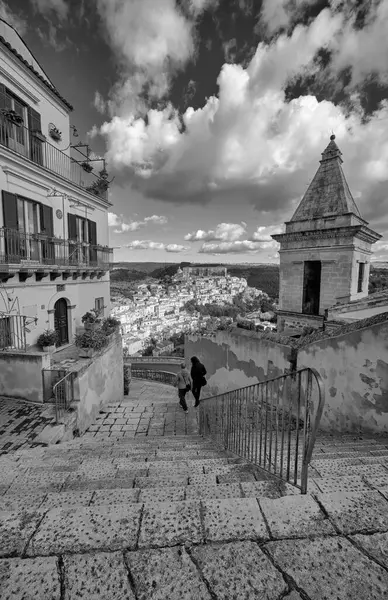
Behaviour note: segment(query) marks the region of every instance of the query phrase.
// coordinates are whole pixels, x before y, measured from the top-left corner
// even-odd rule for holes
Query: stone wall
[[[19,352],[10,352],[0,352],[0,396],[4,396],[12,398],[28,400],[34,402],[43,403],[44,399],[42,369],[46,369],[50,367],[50,357],[47,353]]]
[[[277,330],[280,334],[287,328],[294,329],[297,331],[301,331],[305,326],[313,327],[316,329],[322,328],[323,322],[323,316],[307,315],[301,313],[297,313],[282,311],[278,311],[277,316]]]
[[[94,420],[100,409],[105,404],[110,403],[121,402],[123,398],[123,356],[121,336],[118,331],[111,336],[111,340],[107,348],[106,348],[88,362],[84,369],[78,373],[78,376],[75,381],[75,399],[78,400],[76,407],[78,414],[77,423],[77,427],[82,434]]]
[[[191,356],[197,356],[206,367],[208,384],[203,390],[204,397],[250,385],[266,379],[273,378],[284,373],[291,368],[292,354],[292,349],[291,345],[277,343],[257,332],[240,329],[230,331],[217,331],[212,338],[207,338],[197,335],[191,335],[185,336],[185,360],[189,366]]]
[[[373,432],[388,432],[388,313],[345,327],[333,334],[316,334],[317,339],[309,342],[307,338],[305,345],[298,350],[297,367],[314,367],[322,377],[326,393],[325,407],[321,423],[321,429],[336,432],[354,431]]]

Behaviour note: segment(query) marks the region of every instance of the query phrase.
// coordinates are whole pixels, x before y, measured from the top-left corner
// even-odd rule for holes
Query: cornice
[[[381,238],[381,235],[361,225],[356,225],[346,227],[323,230],[311,230],[299,232],[291,232],[280,234],[272,235],[272,238],[276,241],[281,244],[285,242],[301,242],[311,240],[317,240],[332,239],[340,237],[351,238],[356,237],[364,241],[373,243]]]

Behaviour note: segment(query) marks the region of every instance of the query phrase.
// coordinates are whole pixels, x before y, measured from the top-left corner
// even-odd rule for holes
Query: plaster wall
[[[77,404],[77,427],[81,434],[93,423],[98,412],[102,406],[108,403],[122,402],[123,396],[123,356],[121,336],[118,332],[112,335],[112,339],[108,347],[92,359],[86,369],[79,374],[75,381],[75,399],[80,401]]]
[[[50,367],[50,359],[49,354],[37,353],[2,352],[0,355],[0,397],[4,396],[12,398],[28,400],[35,403],[43,403],[44,399],[43,392],[43,384],[42,369],[46,369]]]
[[[106,274],[103,278],[83,281],[81,277],[76,280],[69,279],[63,282],[60,278],[51,283],[49,275],[40,282],[34,281],[34,275],[23,283],[16,282],[12,284],[13,278],[0,287],[0,311],[17,314],[18,310],[22,315],[32,318],[37,317],[37,323],[29,322],[26,337],[27,344],[34,345],[39,335],[46,329],[54,329],[54,306],[56,301],[61,298],[65,298],[68,306],[69,340],[71,342],[76,332],[76,328],[82,325],[81,319],[83,314],[95,306],[95,298],[104,297],[104,303],[107,307],[104,311],[104,317],[109,315],[110,307],[109,274]],[[64,285],[64,291],[57,291],[57,285]]]
[[[314,342],[300,350],[298,354],[298,368],[307,367],[315,368],[322,376],[326,392],[326,400],[321,425],[323,430],[340,432],[361,430],[365,432],[388,432],[388,321],[347,333]]]
[[[264,338],[260,338],[256,332],[239,329],[238,331],[217,331],[214,337],[208,338],[197,335],[185,335],[185,361],[189,365],[191,356],[197,356],[207,369],[207,377],[208,385],[203,388],[202,392],[205,397],[246,386],[281,375],[291,368],[291,347],[279,344]]]

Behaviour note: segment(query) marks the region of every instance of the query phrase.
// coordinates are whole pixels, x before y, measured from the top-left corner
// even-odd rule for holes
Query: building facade
[[[112,252],[108,246],[108,226],[107,213],[109,208],[107,175],[103,161],[92,161],[87,145],[74,143],[73,137],[76,132],[70,123],[71,105],[62,97],[15,30],[0,19],[0,348],[33,346],[41,333],[47,329],[55,329],[59,337],[58,345],[62,346],[72,341],[83,314],[93,308],[99,309],[104,317],[109,313],[110,298],[109,287],[109,266],[112,260]]]
[[[282,332],[286,329],[300,329],[307,325],[318,327],[322,326],[325,315],[332,306],[359,300],[368,296],[369,271],[372,246],[381,236],[369,228],[367,222],[362,218],[353,198],[343,173],[341,153],[332,134],[329,144],[322,154],[319,169],[290,221],[286,223],[285,233],[271,236],[280,243],[280,281],[278,323],[278,331]]]

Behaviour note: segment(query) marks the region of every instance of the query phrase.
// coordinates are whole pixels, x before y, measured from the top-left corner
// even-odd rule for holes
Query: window
[[[359,293],[363,291],[363,286],[365,270],[365,263],[361,263],[360,261],[359,265],[358,278],[357,292]]]
[[[104,298],[102,297],[100,297],[95,299],[95,309],[97,312],[101,312],[102,315],[104,308]]]

